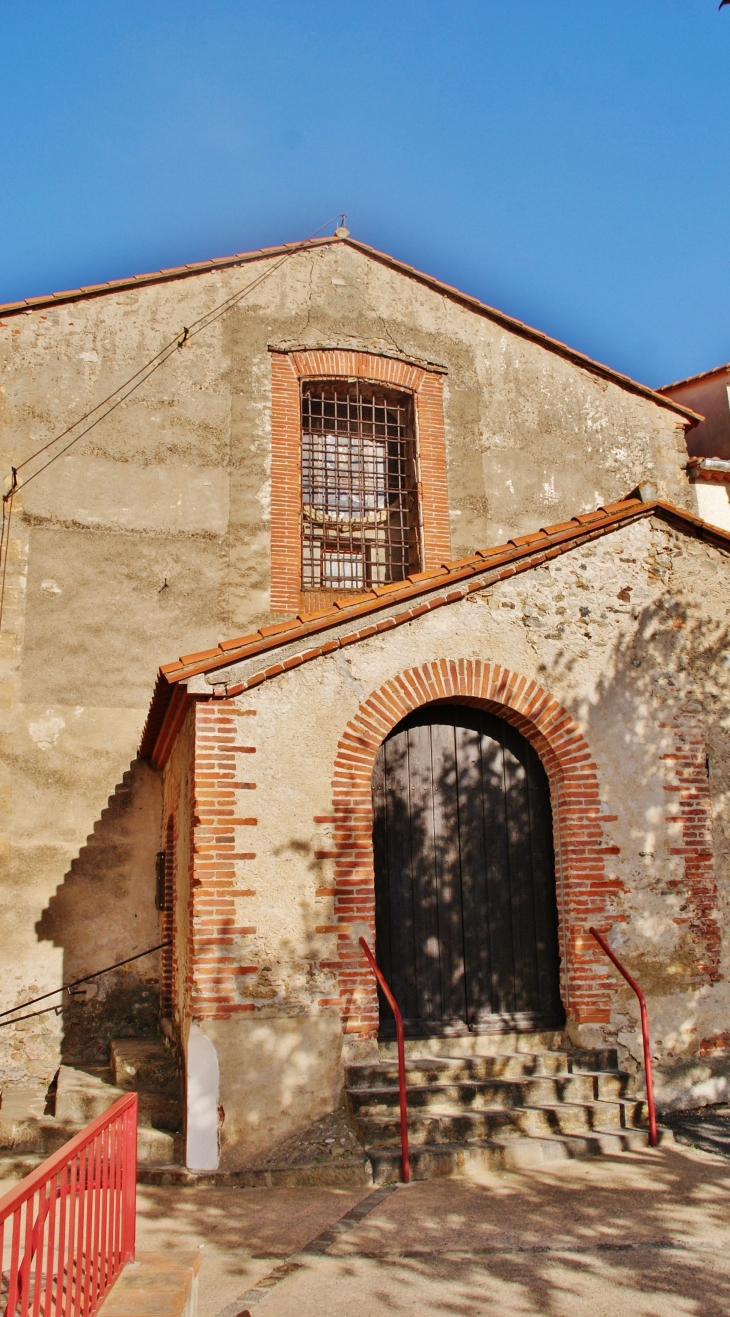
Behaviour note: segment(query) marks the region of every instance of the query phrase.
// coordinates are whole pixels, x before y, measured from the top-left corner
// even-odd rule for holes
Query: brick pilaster
[[[666,821],[679,827],[679,844],[670,848],[670,854],[682,858],[684,870],[682,878],[669,878],[666,885],[671,889],[681,889],[685,897],[686,910],[678,914],[675,921],[679,927],[686,926],[697,949],[696,978],[711,983],[721,979],[721,936],[717,916],[717,892],[712,831],[712,806],[708,773],[706,747],[700,707],[680,709],[668,725],[673,734],[674,750],[662,757],[673,767],[672,780],[663,787],[672,811]]]
[[[240,919],[237,902],[252,894],[239,874],[246,862],[256,858],[253,839],[258,819],[248,811],[249,792],[255,784],[243,778],[242,767],[256,751],[246,737],[247,718],[240,716],[230,701],[212,701],[196,705],[191,885],[191,917],[188,961],[191,1011],[193,1018],[229,1018],[234,1012],[254,1011],[253,1003],[242,1001],[238,984],[257,968],[247,963],[246,946],[258,929]]]

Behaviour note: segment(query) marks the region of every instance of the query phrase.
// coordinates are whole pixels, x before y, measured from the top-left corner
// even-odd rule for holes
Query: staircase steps
[[[0,1107],[0,1179],[19,1178],[73,1137],[127,1092],[138,1091],[138,1126],[137,1153],[140,1169],[167,1166],[180,1161],[182,1156],[182,1109],[176,1059],[173,1053],[157,1040],[122,1039],[111,1042],[110,1067],[82,1070],[62,1065],[58,1073],[54,1115],[22,1114],[9,1103],[7,1115]]]
[[[620,1070],[615,1049],[576,1050],[564,1047],[561,1035],[519,1035],[519,1047],[514,1050],[515,1036],[454,1040],[444,1038],[408,1041],[406,1069],[412,1177],[417,1178],[467,1174],[501,1167],[534,1165],[546,1161],[635,1150],[648,1146],[645,1103],[636,1096],[634,1076]],[[398,1071],[392,1043],[380,1044],[380,1062],[348,1066],[346,1073],[346,1091],[351,1118],[372,1164],[376,1184],[399,1178],[400,1142]],[[447,1056],[443,1048],[456,1041],[461,1054]],[[662,1131],[663,1142],[671,1139],[670,1131]]]

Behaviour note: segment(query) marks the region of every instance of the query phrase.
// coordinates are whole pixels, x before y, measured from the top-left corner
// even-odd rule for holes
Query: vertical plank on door
[[[485,807],[482,773],[482,749],[485,739],[475,726],[464,727],[457,724],[455,728],[455,743],[457,774],[458,818],[464,951],[464,976],[467,1016],[469,1023],[476,1024],[482,1016],[492,1014],[492,994],[490,944],[490,918],[485,839]]]
[[[452,721],[433,721],[430,730],[433,785],[434,844],[438,893],[438,915],[441,968],[441,992],[443,1019],[466,1020],[466,1005],[464,975],[464,939],[459,842],[458,793],[456,779],[455,728]]]
[[[414,725],[404,734],[409,748],[409,803],[411,826],[412,875],[414,899],[414,933],[417,1004],[414,1015],[425,1021],[439,1021],[443,1015],[439,893],[434,815],[434,789],[430,726]]]
[[[509,857],[509,882],[514,950],[515,999],[520,1011],[539,1011],[539,1000],[535,935],[532,859],[529,834],[529,811],[526,768],[518,755],[521,747],[515,744],[515,734],[509,735],[514,730],[506,726],[504,744],[505,794]]]
[[[560,1012],[559,968],[554,949],[558,948],[558,918],[552,821],[549,785],[545,771],[534,749],[530,745],[526,761],[530,823],[529,831],[532,865],[538,983],[540,1011],[548,1016]]]
[[[515,991],[513,930],[509,883],[509,857],[503,747],[501,740],[488,736],[482,736],[482,765],[486,844],[486,872],[489,914],[490,961],[492,969],[492,988],[491,1001],[493,1014],[512,1015],[517,1009]]]
[[[411,1032],[426,1032],[441,1025],[495,1028],[509,1023],[510,1016],[553,1024],[561,1022],[552,823],[547,776],[534,750],[516,730],[492,714],[465,706],[435,705],[419,710],[396,727],[377,754],[373,782],[377,944],[380,957]],[[390,1016],[381,1002],[382,1018]]]

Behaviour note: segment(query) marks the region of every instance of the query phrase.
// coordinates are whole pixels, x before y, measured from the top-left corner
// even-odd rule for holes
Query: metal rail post
[[[384,977],[381,972],[365,939],[360,937],[359,942],[394,1014],[396,1026],[399,1080],[400,1114],[401,1160],[402,1183],[410,1183],[410,1168],[407,1119],[407,1102],[405,1068],[404,1033],[401,1012]]]
[[[601,934],[592,925],[588,930],[635,993],[639,1001],[640,1011],[649,1119],[650,1145],[656,1148],[658,1141],[656,1115],[653,1087],[652,1065],[647,1007],[644,995],[638,984],[622,964]]]

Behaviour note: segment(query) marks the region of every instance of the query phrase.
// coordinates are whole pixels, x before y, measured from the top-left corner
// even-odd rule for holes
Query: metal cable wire
[[[182,330],[120,386],[74,422],[11,470],[11,483],[3,498],[2,531],[0,535],[0,631],[2,626],[9,545],[9,532],[14,494],[19,487],[18,472],[60,442],[80,426],[84,426],[75,436],[22,482],[24,487],[40,475],[127,399],[179,350],[233,307],[283,265],[292,255],[305,249],[307,244],[337,219],[344,218],[339,212],[299,243],[292,245],[279,260],[270,265],[240,291],[234,294]]]

